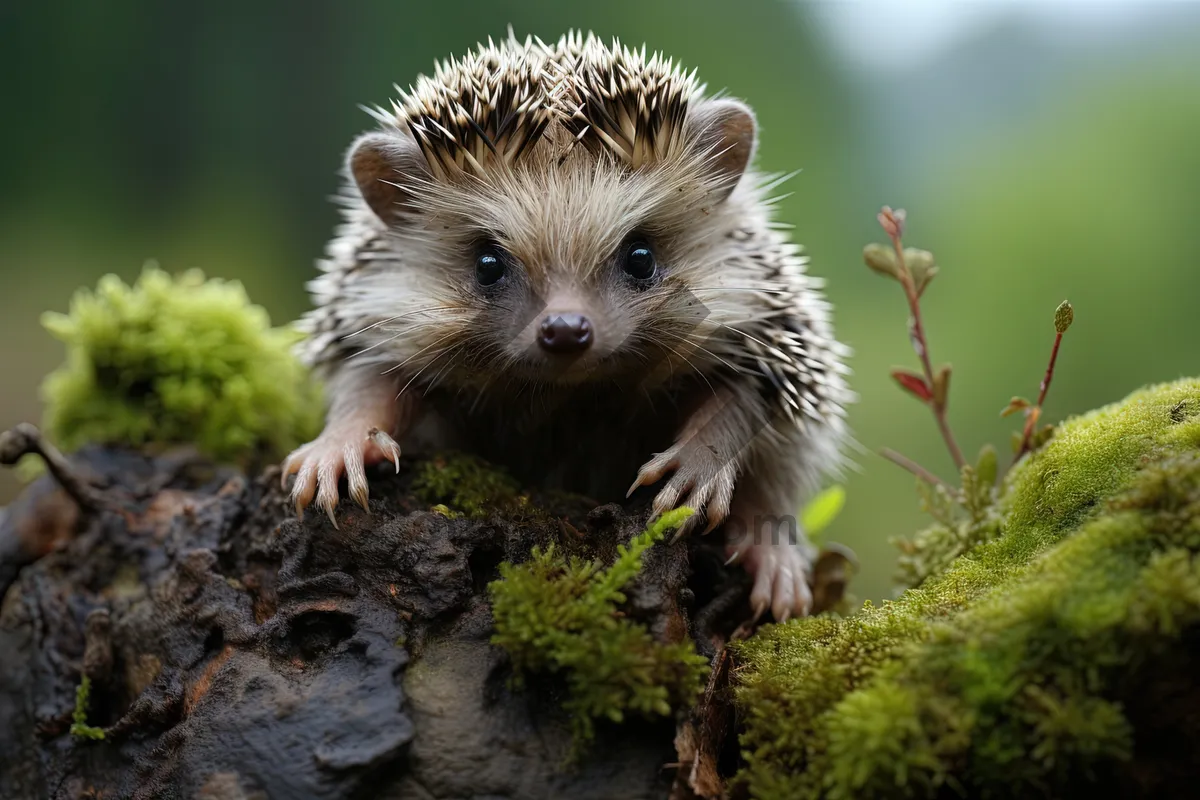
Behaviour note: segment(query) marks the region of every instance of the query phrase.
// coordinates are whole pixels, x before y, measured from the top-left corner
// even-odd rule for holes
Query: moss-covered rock
[[[758,798],[925,796],[957,791],[972,796],[1062,795],[1097,780],[1133,780],[1119,768],[1133,757],[1141,729],[1129,710],[1140,672],[1185,648],[1200,621],[1200,382],[1187,380],[1139,391],[1122,402],[1067,422],[1045,448],[1013,471],[999,505],[994,529],[947,566],[892,602],[866,607],[849,618],[815,618],[767,628],[739,646],[738,703],[745,717],[743,785]]]
[[[68,315],[47,313],[42,324],[67,346],[67,363],[48,376],[42,388],[45,405],[44,429],[59,446],[71,451],[85,444],[112,443],[128,446],[190,444],[214,459],[246,463],[256,458],[275,459],[320,431],[322,397],[291,350],[300,335],[289,327],[272,328],[266,310],[250,303],[241,283],[210,279],[194,270],[175,277],[148,265],[133,287],[112,275],[102,278],[95,291],[82,290],[74,296]]]

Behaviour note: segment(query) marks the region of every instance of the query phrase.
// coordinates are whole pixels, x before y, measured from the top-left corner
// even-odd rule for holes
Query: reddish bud
[[[925,403],[929,403],[933,398],[933,392],[922,376],[904,369],[893,369],[891,375],[902,388]]]
[[[892,238],[900,238],[903,234],[906,212],[902,209],[894,210],[888,206],[884,206],[877,218],[887,235]]]

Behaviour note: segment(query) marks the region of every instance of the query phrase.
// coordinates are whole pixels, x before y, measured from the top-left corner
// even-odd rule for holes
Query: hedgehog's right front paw
[[[400,448],[392,437],[378,428],[371,428],[367,431],[354,433],[344,430],[327,430],[317,439],[293,451],[283,463],[281,481],[285,488],[288,475],[297,474],[291,493],[297,515],[302,517],[304,509],[316,498],[317,505],[324,509],[333,525],[338,528],[334,512],[339,500],[339,482],[342,475],[346,475],[349,495],[368,512],[368,486],[364,466],[387,460],[393,463],[399,472]]]

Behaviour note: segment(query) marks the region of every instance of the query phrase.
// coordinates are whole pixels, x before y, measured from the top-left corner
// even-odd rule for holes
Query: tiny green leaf
[[[951,373],[951,366],[948,364],[940,367],[934,378],[933,393],[934,401],[936,406],[943,409],[946,408],[948,401],[948,395]]]
[[[991,487],[995,485],[998,472],[998,461],[996,449],[991,444],[986,444],[981,449],[977,460],[976,469],[977,474],[982,484],[987,487]]]
[[[924,290],[938,272],[932,252],[915,248],[904,248],[905,264],[911,274],[918,297],[922,295]]]
[[[845,504],[845,488],[840,485],[834,485],[821,492],[810,500],[805,506],[802,512],[802,524],[804,529],[811,537],[825,528],[838,516]]]
[[[899,278],[900,272],[894,249],[889,246],[875,243],[866,246],[863,251],[864,260],[867,266],[877,273],[895,279]]]
[[[1001,412],[1001,417],[1006,417],[1030,407],[1031,403],[1023,397],[1013,397],[1005,408]]]

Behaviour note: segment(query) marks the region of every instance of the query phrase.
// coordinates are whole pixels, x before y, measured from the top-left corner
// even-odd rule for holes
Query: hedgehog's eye
[[[622,266],[624,271],[633,278],[639,280],[648,280],[654,277],[657,271],[657,263],[654,255],[647,242],[635,241],[627,246],[624,256]]]
[[[475,274],[477,282],[482,286],[492,286],[502,279],[506,272],[506,265],[502,254],[495,248],[490,247],[483,250],[477,255],[475,265]]]

